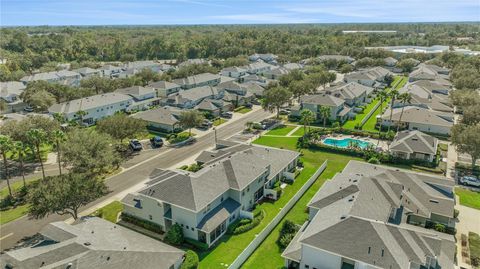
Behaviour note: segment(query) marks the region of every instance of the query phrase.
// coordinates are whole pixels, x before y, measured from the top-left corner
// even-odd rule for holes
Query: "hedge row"
[[[163,227],[159,225],[150,221],[138,218],[134,216],[122,212],[121,215],[121,219],[124,221],[131,223],[135,225],[151,231],[154,232],[162,234],[164,233]]]
[[[228,226],[227,233],[237,235],[235,234],[240,234],[248,231],[254,228],[260,224],[264,217],[264,212],[262,211],[258,211],[258,213],[254,211],[254,216],[253,220],[249,219],[242,219],[235,222]]]
[[[180,268],[181,269],[194,269],[198,268],[199,262],[199,258],[197,254],[193,251],[191,250],[187,250],[185,254],[185,258]]]
[[[193,239],[187,238],[185,238],[184,241],[187,244],[194,247],[196,249],[203,251],[208,250],[208,248],[209,248],[207,244]]]

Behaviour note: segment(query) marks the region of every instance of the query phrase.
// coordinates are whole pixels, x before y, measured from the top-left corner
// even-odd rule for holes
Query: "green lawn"
[[[242,114],[244,114],[249,112],[253,109],[245,107],[237,111],[234,111]]]
[[[468,238],[469,242],[471,260],[474,257],[479,257],[480,259],[480,235],[473,232],[469,232]]]
[[[303,136],[305,134],[303,126],[302,126],[294,132],[291,136]],[[312,129],[316,129],[318,127],[307,126],[307,132]]]
[[[109,221],[115,223],[117,222],[117,218],[119,214],[123,209],[123,205],[120,201],[115,201],[97,210],[94,215],[100,216],[104,219]]]
[[[290,220],[301,225],[308,219],[308,214],[305,210],[308,203],[314,195],[320,188],[326,180],[332,178],[336,173],[341,171],[349,161],[353,159],[360,160],[349,156],[342,155],[317,151],[303,150],[303,159],[305,164],[314,163],[318,165],[328,159],[328,164],[326,169],[315,183],[307,191],[297,203],[287,214],[280,223],[250,257],[241,268],[282,268],[284,265],[284,259],[280,256],[282,251],[276,243],[278,238],[281,226],[286,219]],[[297,138],[261,137],[253,143],[271,146],[275,146],[284,148],[293,149],[296,142]]]
[[[284,136],[286,135],[296,127],[297,126],[289,125],[282,125],[273,129],[266,133],[268,135],[277,135]]]
[[[264,203],[256,207],[265,212],[265,217],[259,225],[250,231],[237,235],[226,235],[221,238],[219,244],[210,251],[199,253],[200,261],[200,268],[226,268],[220,263],[227,264],[231,264],[236,258],[255,237],[258,233],[262,231],[269,222],[278,214],[280,209],[292,198],[322,163],[325,159],[309,157],[308,161],[305,161],[305,167],[301,173],[296,179],[295,183],[285,188],[280,199],[274,203]],[[273,144],[282,145],[284,148],[295,149],[295,146],[297,138],[291,138],[287,137],[283,138],[271,137],[263,137],[253,142],[259,144],[271,145]]]
[[[343,126],[343,128],[350,129],[354,129],[357,124],[360,125],[362,121],[367,115],[375,106],[378,102],[379,104],[379,100],[375,99],[365,107],[362,113],[358,113],[356,116],[355,120],[348,120]]]
[[[40,154],[43,161],[46,161],[48,153],[52,152],[53,150],[53,145],[49,144],[42,144],[40,147]],[[31,149],[29,148],[27,148],[25,162],[29,163],[33,162],[37,162],[37,160],[36,156],[33,155]],[[8,159],[12,159],[12,152],[8,151],[6,154],[6,155]],[[13,156],[14,160],[16,160],[16,156]]]
[[[213,121],[213,126],[218,126],[226,122],[227,122],[227,120],[222,118],[218,118]]]
[[[463,188],[459,187],[455,188],[455,193],[459,196],[460,200],[460,204],[462,205],[480,210],[480,193],[478,192],[471,191]]]
[[[26,205],[22,205],[18,206],[15,208],[3,211],[0,211],[0,225],[2,225],[21,217],[27,214],[28,212],[28,204],[24,204]]]

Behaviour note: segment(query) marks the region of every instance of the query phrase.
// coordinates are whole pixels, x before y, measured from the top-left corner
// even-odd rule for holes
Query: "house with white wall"
[[[221,75],[224,76],[225,76],[238,79],[241,77],[246,75],[247,74],[247,70],[241,67],[238,67],[235,66],[231,67],[227,67],[222,69],[221,71]]]
[[[103,74],[102,70],[98,69],[94,69],[89,67],[82,67],[84,68],[80,68],[72,70],[72,71],[80,74],[82,78],[82,79],[87,78],[89,78],[95,76],[103,76]]]
[[[145,110],[149,108],[160,104],[160,98],[156,96],[156,92],[154,88],[149,87],[137,86],[128,87],[126,88],[118,89],[114,92],[127,95],[132,97],[133,101],[128,110]]]
[[[82,78],[80,74],[76,72],[65,70],[60,71],[46,72],[34,74],[21,78],[20,81],[26,85],[31,82],[38,81],[45,81],[49,83],[56,83],[69,86],[79,86],[81,78]]]
[[[119,93],[111,92],[113,93],[106,93],[83,98],[72,100],[70,101],[52,105],[48,110],[50,114],[61,114],[67,121],[78,120],[82,121],[81,124],[90,125],[94,124],[98,120],[113,115],[118,112],[123,111],[127,111],[129,107],[134,101],[131,96]]]
[[[181,86],[175,83],[170,82],[166,81],[159,81],[148,84],[147,86],[155,89],[158,97],[166,97],[170,95],[178,92],[181,90]]]
[[[218,87],[206,86],[202,86],[200,87],[190,88],[187,90],[182,90],[177,93],[169,95],[169,96],[161,102],[166,105],[173,106],[182,108],[189,109],[193,108],[201,102],[206,99],[221,99],[224,95],[224,91],[216,88]]]
[[[341,269],[345,268],[358,269],[376,268],[407,269],[432,268],[453,269],[456,245],[454,235],[438,232],[428,227],[437,224],[443,225],[449,229],[454,229],[455,224],[454,209],[455,202],[453,190],[454,182],[445,178],[356,161],[350,161],[341,173],[336,174],[333,179],[325,183],[308,204],[309,217],[282,254],[285,259],[285,268],[308,269]]]
[[[307,95],[300,97],[300,105],[292,109],[291,115],[299,117],[301,116],[301,111],[305,109],[312,111],[315,115],[317,120],[323,120],[320,111],[321,107],[328,107],[330,110],[330,114],[328,120],[332,122],[337,121],[344,122],[351,116],[353,112],[351,108],[345,105],[345,101],[342,99],[326,93],[320,93],[322,94]]]
[[[1,111],[4,112],[10,112],[17,111],[23,109],[24,105],[20,97],[21,93],[22,94],[26,87],[22,82],[14,81],[9,81],[5,82],[0,82],[0,99],[7,103],[7,107],[6,111]]]
[[[348,83],[352,82],[356,82],[363,85],[370,87],[379,86],[385,82],[385,77],[388,75],[392,75],[390,71],[382,67],[373,67],[375,68],[364,69],[366,70],[357,71],[349,73],[344,76],[344,81]]]
[[[417,130],[412,131],[407,130],[398,132],[397,133],[394,138],[390,145],[389,150],[393,156],[403,159],[412,160],[420,160],[430,162],[434,161],[437,155],[438,147],[438,139],[432,136]]]
[[[221,80],[220,76],[215,74],[207,73],[203,73],[201,74],[195,75],[184,78],[181,78],[173,80],[173,83],[178,84],[183,89],[188,89],[205,86],[215,86],[219,84]]]
[[[211,246],[225,234],[229,225],[239,219],[251,216],[250,212],[256,202],[266,195],[267,189],[271,189],[275,182],[283,178],[284,174],[295,169],[299,153],[294,151],[242,144],[236,144],[226,148],[202,153],[196,160],[204,167],[196,172],[188,172],[181,170],[171,170],[157,169],[151,174],[149,183],[140,191],[128,195],[121,201],[124,205],[124,213],[160,225],[166,232],[175,224],[181,225],[185,237],[196,240]]]

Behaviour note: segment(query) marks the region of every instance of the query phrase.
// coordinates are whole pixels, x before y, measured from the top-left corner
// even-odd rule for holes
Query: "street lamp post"
[[[213,127],[214,132],[215,144],[215,148],[217,145],[217,131],[215,127]]]

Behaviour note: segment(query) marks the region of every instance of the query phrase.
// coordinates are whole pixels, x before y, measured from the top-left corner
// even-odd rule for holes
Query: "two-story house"
[[[160,104],[160,98],[157,97],[155,89],[150,87],[134,86],[126,88],[118,89],[114,92],[127,95],[132,97],[133,101],[127,110],[145,110],[149,108]]]
[[[158,97],[166,97],[170,95],[178,92],[182,89],[181,86],[175,83],[170,82],[166,81],[159,81],[148,84],[147,86],[155,89]]]
[[[182,90],[177,93],[168,96],[163,102],[167,105],[172,106],[189,109],[193,108],[205,99],[221,99],[224,95],[224,91],[211,86],[200,86],[202,87],[191,88],[187,90]]]
[[[238,79],[241,77],[245,76],[247,74],[247,70],[241,67],[238,67],[234,66],[232,67],[227,67],[221,70],[221,75]]]
[[[49,83],[56,83],[69,86],[80,86],[81,75],[76,72],[66,70],[57,71],[40,73],[35,74],[21,78],[20,81],[26,85],[31,82],[36,81],[45,81]]]
[[[221,80],[220,76],[218,75],[213,74],[209,73],[204,73],[196,75],[195,75],[184,78],[177,79],[173,80],[174,83],[179,85],[183,89],[190,89],[198,87],[207,86],[215,86],[219,84]]]
[[[370,68],[365,70],[357,71],[350,73],[346,74],[344,77],[344,81],[348,83],[352,82],[356,82],[363,85],[370,87],[373,87],[380,84],[384,83],[385,77],[391,73],[390,71],[382,67],[373,67],[375,68]]]
[[[309,219],[300,229],[283,253],[286,268],[311,269],[368,269],[373,268],[408,269],[431,268],[453,269],[456,249],[455,239],[453,235],[435,231],[432,227],[437,224],[441,224],[448,230],[453,230],[455,225],[454,208],[455,201],[453,192],[454,182],[441,177],[355,161],[350,161],[341,173],[336,174],[333,179],[325,183],[308,204]]]
[[[201,242],[211,246],[227,231],[227,227],[237,219],[251,217],[250,211],[256,202],[264,196],[267,188],[271,188],[275,182],[281,179],[285,173],[295,168],[300,153],[293,151],[241,144],[237,144],[224,149],[202,153],[197,160],[203,165],[202,169],[195,173],[183,171],[158,169],[153,172],[146,187],[139,191],[128,195],[122,200],[124,207],[123,213],[158,224],[167,232],[174,224],[180,225],[183,229],[184,236]]]
[[[326,93],[320,93],[322,94],[307,95],[300,97],[300,105],[294,109],[292,109],[291,115],[299,117],[301,116],[301,110],[305,109],[309,110],[315,113],[317,120],[323,120],[322,116],[320,112],[321,107],[328,107],[330,110],[328,120],[332,122],[337,121],[344,122],[351,116],[353,112],[351,108],[345,105],[345,101],[342,99]]]
[[[373,91],[373,88],[360,84],[356,82],[351,82],[349,83],[343,84],[331,87],[325,89],[324,92],[331,95],[344,100],[346,104],[352,107],[357,106],[363,105],[367,100],[367,96]]]

